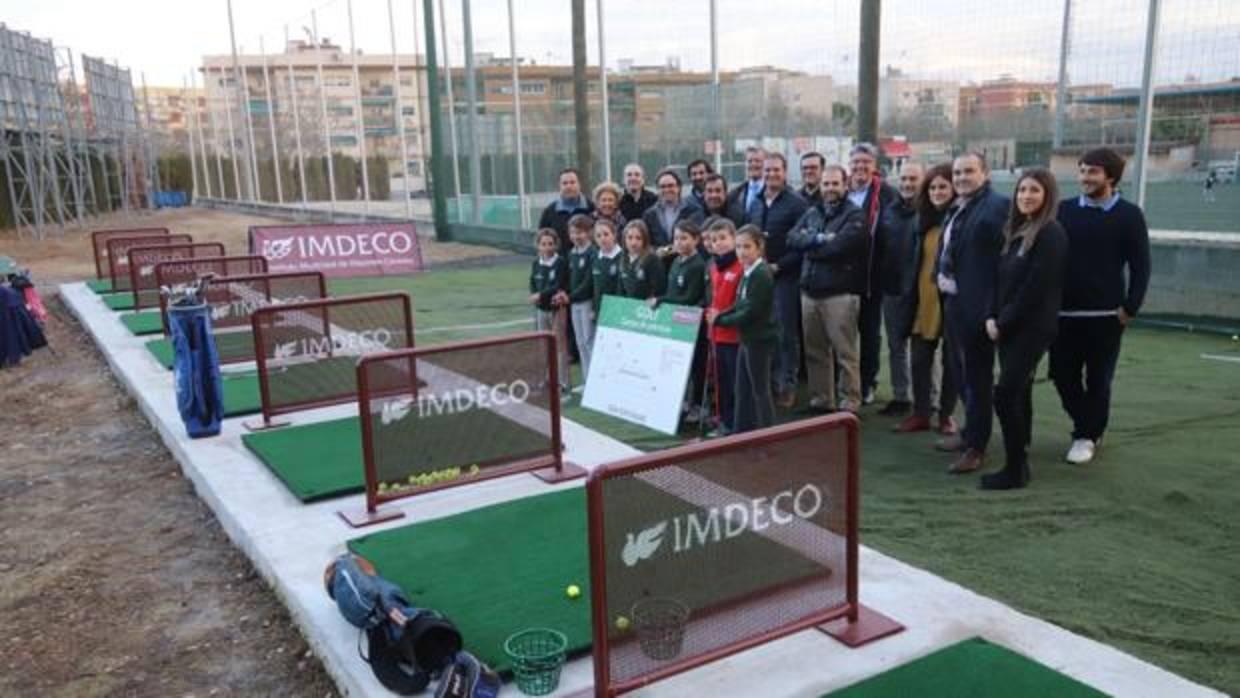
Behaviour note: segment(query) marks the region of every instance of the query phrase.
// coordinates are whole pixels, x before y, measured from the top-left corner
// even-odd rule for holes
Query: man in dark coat
[[[878,148],[872,144],[863,142],[854,146],[850,153],[850,173],[848,198],[863,211],[865,228],[871,237],[867,267],[867,287],[862,295],[859,322],[863,402],[868,405],[874,399],[881,354],[882,295],[879,273],[884,252],[880,232],[881,218],[885,210],[899,199],[898,191],[883,181],[878,169]]]
[[[572,245],[568,233],[568,222],[576,214],[592,214],[595,206],[581,193],[579,172],[574,168],[568,167],[560,171],[558,180],[559,196],[544,209],[539,219],[539,228],[550,228],[555,230],[560,240],[560,254],[566,256]]]
[[[641,165],[633,162],[625,166],[623,175],[624,181],[624,191],[619,203],[620,212],[626,221],[640,220],[647,209],[657,201],[657,195],[645,187],[644,170]]]

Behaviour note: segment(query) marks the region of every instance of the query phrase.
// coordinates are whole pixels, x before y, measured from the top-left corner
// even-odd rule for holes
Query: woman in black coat
[[[999,260],[996,293],[985,327],[988,337],[997,344],[1001,373],[994,389],[995,412],[1002,426],[1006,463],[1001,471],[983,476],[980,485],[982,489],[1011,489],[1024,487],[1030,478],[1027,451],[1032,429],[1032,386],[1037,365],[1055,337],[1066,271],[1068,241],[1065,231],[1055,219],[1058,197],[1056,180],[1045,168],[1034,168],[1024,173],[1018,180],[1010,214],[1004,229],[1004,241]]]

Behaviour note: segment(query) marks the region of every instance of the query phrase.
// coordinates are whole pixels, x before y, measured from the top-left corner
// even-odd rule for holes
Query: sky
[[[1038,81],[1056,79],[1064,5],[1058,0],[957,0],[937,4],[916,0],[887,0],[884,5],[881,63],[917,77],[976,82],[1006,73]],[[52,40],[57,47],[108,59],[132,69],[136,85],[144,72],[149,85],[180,86],[204,55],[230,51],[227,0],[172,3],[149,0],[6,0],[3,21],[11,28]],[[859,0],[718,0],[719,64],[725,70],[764,64],[833,75],[838,84],[856,83]],[[603,0],[607,63],[612,69],[622,57],[644,64],[662,64],[675,57],[683,69],[709,70],[709,0]],[[1157,83],[1240,78],[1240,3],[1235,0],[1175,0],[1163,3]],[[1068,72],[1072,83],[1105,82],[1132,87],[1140,80],[1147,0],[1073,0]],[[261,40],[269,52],[280,50],[286,25],[294,37],[304,37],[315,9],[321,35],[348,49],[350,42],[346,0],[235,0],[233,9],[239,50],[257,54]],[[517,54],[540,63],[568,63],[571,58],[569,0],[514,0]],[[509,56],[506,0],[471,0],[475,51]],[[360,49],[371,54],[391,52],[386,0],[354,0],[354,37]],[[414,4],[435,0],[393,0],[396,39],[400,53],[414,52]],[[446,7],[450,54],[457,67],[463,55],[462,0],[441,0]],[[589,62],[598,64],[597,0],[586,0]],[[417,42],[424,42],[419,9]]]

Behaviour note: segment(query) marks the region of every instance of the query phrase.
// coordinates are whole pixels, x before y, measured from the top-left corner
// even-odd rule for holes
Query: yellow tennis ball
[[[628,618],[622,615],[616,617],[615,623],[615,627],[620,631],[624,631],[628,630],[630,626],[630,622]]]
[[[566,595],[571,599],[576,599],[581,595],[581,591],[578,585],[574,584],[570,584],[566,589]]]

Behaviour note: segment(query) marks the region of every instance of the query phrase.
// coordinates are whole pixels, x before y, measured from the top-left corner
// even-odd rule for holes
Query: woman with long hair
[[[1055,218],[1058,205],[1058,189],[1054,176],[1043,167],[1027,170],[1018,180],[1009,216],[1003,230],[1004,239],[999,260],[996,293],[990,314],[985,322],[986,334],[997,344],[1000,372],[994,391],[995,411],[1002,428],[1006,460],[1003,470],[981,477],[981,489],[998,490],[1024,487],[1030,479],[1027,451],[1032,429],[1032,386],[1037,365],[1056,335],[1066,271],[1068,239],[1065,231]]]
[[[912,288],[914,312],[909,330],[911,353],[911,373],[914,402],[913,413],[895,427],[895,431],[903,433],[929,430],[931,426],[936,351],[945,342],[940,295],[936,282],[935,267],[939,252],[944,217],[955,196],[950,162],[931,167],[924,176],[916,201],[918,212],[918,237],[913,246],[910,262],[917,281]],[[938,432],[946,437],[954,435],[957,429],[952,415],[957,403],[956,383],[950,369],[951,362],[940,358],[941,376],[938,394]],[[945,345],[941,357],[949,356]]]

